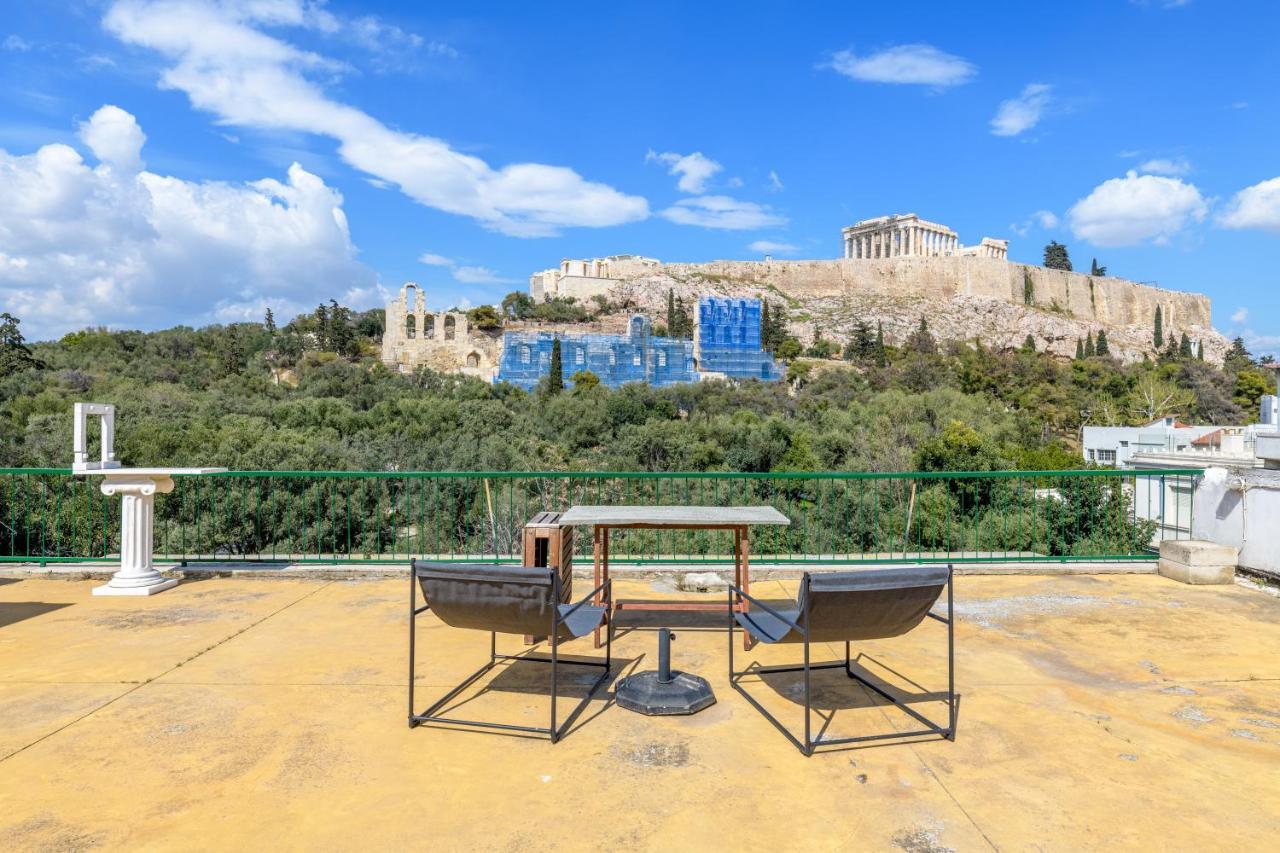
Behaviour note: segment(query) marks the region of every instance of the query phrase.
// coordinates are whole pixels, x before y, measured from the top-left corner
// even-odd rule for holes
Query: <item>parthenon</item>
[[[955,231],[944,225],[923,220],[914,214],[884,216],[861,221],[843,229],[844,255],[845,259],[865,259],[916,256],[977,255],[986,257],[1007,258],[1008,241],[984,238],[979,245],[971,247],[962,246]]]

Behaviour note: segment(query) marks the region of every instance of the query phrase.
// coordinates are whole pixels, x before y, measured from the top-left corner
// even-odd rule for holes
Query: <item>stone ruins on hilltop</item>
[[[1165,337],[1187,334],[1195,345],[1203,342],[1205,359],[1221,363],[1230,343],[1212,327],[1210,299],[1199,294],[1168,290],[1120,278],[1057,270],[1008,260],[1008,241],[985,237],[975,246],[963,246],[952,228],[909,214],[871,218],[842,229],[842,258],[819,260],[714,261],[705,263],[669,263],[629,253],[588,260],[564,259],[559,266],[531,275],[529,289],[533,300],[570,299],[586,304],[603,300],[617,309],[617,323],[602,317],[603,329],[622,331],[629,311],[664,320],[669,290],[691,305],[704,296],[759,298],[786,305],[793,331],[806,346],[820,329],[823,336],[843,345],[861,322],[882,326],[889,343],[901,344],[925,317],[936,339],[975,341],[996,349],[1021,347],[1029,334],[1039,350],[1070,359],[1078,341],[1105,329],[1112,355],[1129,363],[1152,355],[1155,308],[1161,308]],[[417,310],[409,309],[404,292],[388,308],[382,360],[405,371],[421,366],[490,377],[501,356],[498,337],[468,332],[465,315],[428,315],[422,308],[422,293],[417,293]]]

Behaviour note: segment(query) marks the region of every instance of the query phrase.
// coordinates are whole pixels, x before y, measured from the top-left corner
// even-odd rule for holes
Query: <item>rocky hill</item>
[[[679,263],[663,264],[645,260],[611,260],[610,275],[618,281],[610,293],[614,302],[628,302],[659,318],[664,313],[668,289],[691,301],[702,295],[759,297],[787,303],[794,330],[806,344],[820,328],[824,337],[844,342],[860,320],[873,325],[882,322],[888,342],[901,343],[924,316],[938,339],[981,339],[987,347],[1019,347],[1030,334],[1040,349],[1065,357],[1074,356],[1077,340],[1105,328],[1112,353],[1127,363],[1153,354],[1153,325],[1156,306],[1161,308],[1166,336],[1187,333],[1194,343],[1204,342],[1205,359],[1220,363],[1230,343],[1211,326],[1210,301],[1204,295],[1170,291],[1114,277],[1096,277],[984,257],[950,256],[852,260]]]

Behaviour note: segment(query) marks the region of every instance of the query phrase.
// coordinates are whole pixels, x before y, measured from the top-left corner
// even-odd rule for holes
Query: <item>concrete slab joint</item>
[[[1240,551],[1236,547],[1203,540],[1166,540],[1160,544],[1159,575],[1187,584],[1233,584]]]

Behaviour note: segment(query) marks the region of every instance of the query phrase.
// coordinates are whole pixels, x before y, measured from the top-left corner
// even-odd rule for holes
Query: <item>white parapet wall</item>
[[[1280,578],[1280,468],[1249,469],[1208,468],[1196,492],[1192,526],[1196,538],[1239,548],[1239,568]]]

